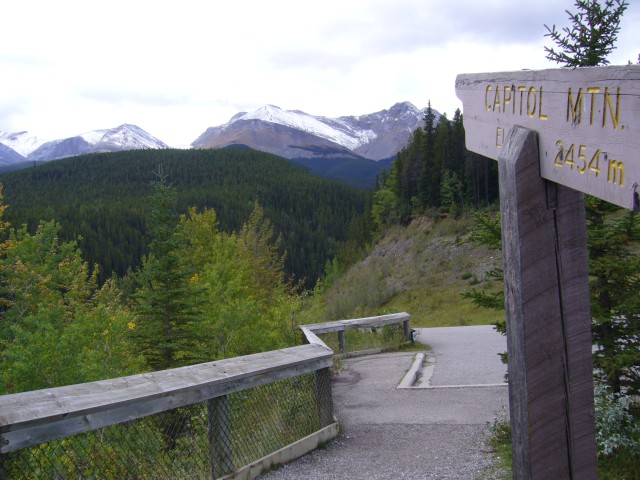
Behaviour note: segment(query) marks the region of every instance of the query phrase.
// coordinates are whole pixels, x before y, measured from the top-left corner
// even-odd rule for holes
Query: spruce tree
[[[195,320],[197,313],[196,305],[189,289],[190,272],[179,258],[179,253],[184,246],[184,240],[177,232],[179,216],[176,210],[176,190],[168,184],[165,176],[161,172],[154,186],[149,232],[151,239],[149,255],[143,260],[143,269],[140,274],[141,288],[135,293],[137,320],[134,335],[137,345],[149,366],[156,371],[184,365],[183,355],[192,339],[188,336],[189,324]]]
[[[430,179],[433,174],[434,148],[435,130],[435,115],[431,107],[431,103],[429,100],[427,109],[424,117],[425,147],[423,168],[420,173],[418,181],[418,190],[421,205],[423,209],[432,205],[433,194]]]
[[[639,223],[634,212],[622,214],[620,209],[596,198],[586,197],[586,208],[588,239],[589,269],[591,280],[591,303],[594,320],[595,365],[602,373],[608,384],[618,393],[623,385],[635,392],[640,391],[640,316],[637,307],[640,303],[638,295],[638,273],[640,265],[640,258],[636,253],[640,236]],[[626,0],[606,0],[602,5],[596,0],[578,0],[575,5],[577,9],[576,13],[567,12],[572,25],[562,29],[563,35],[554,27],[544,26],[559,50],[545,47],[548,59],[569,67],[599,66],[608,64],[607,56],[614,50],[622,16],[628,6]]]
[[[610,64],[606,57],[615,49],[615,44],[620,28],[620,22],[623,14],[628,6],[627,0],[606,0],[602,6],[598,0],[577,0],[575,4],[577,11],[573,13],[566,11],[572,24],[558,32],[554,24],[551,28],[545,25],[548,33],[544,35],[550,37],[557,46],[558,50],[546,46],[547,59],[570,67],[597,66]]]

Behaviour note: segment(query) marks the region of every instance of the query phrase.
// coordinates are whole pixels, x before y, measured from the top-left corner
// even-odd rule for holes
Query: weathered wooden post
[[[407,341],[412,341],[412,337],[410,325],[410,320],[405,320],[401,323],[403,323],[403,332],[404,336]]]
[[[329,368],[323,368],[315,371],[315,387],[316,399],[320,423],[320,427],[323,428],[333,423],[333,406],[331,386],[331,377]]]
[[[597,479],[593,399],[591,343],[586,234],[582,191],[635,211],[640,207],[637,192],[640,170],[637,159],[640,112],[640,67],[630,66],[565,70],[529,71],[457,76],[456,90],[463,103],[467,148],[499,161],[509,365],[509,384],[513,445],[513,470],[516,479]]]
[[[228,395],[218,397],[207,400],[207,422],[209,445],[209,455],[211,466],[212,478],[216,479],[233,472],[233,453],[231,441],[231,424]]]
[[[508,137],[500,161],[500,187],[505,275],[505,303],[507,318],[508,367],[514,459],[514,471],[518,479],[540,478],[571,479],[597,478],[595,470],[595,443],[587,257],[583,201],[581,193],[559,186],[563,190],[558,199],[555,184],[548,184],[538,176],[537,133],[520,127],[514,127]]]
[[[345,334],[345,330],[340,330],[337,332],[338,334],[339,348],[341,353],[346,353],[346,345]]]

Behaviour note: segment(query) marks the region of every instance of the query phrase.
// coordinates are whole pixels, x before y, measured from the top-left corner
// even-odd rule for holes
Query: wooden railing
[[[232,393],[315,372],[315,396],[321,434],[301,447],[287,450],[295,453],[294,458],[337,435],[337,426],[333,414],[330,377],[333,353],[316,335],[329,332],[344,333],[345,329],[378,327],[404,321],[405,334],[409,332],[409,317],[406,313],[385,316],[301,326],[308,344],[289,348],[168,370],[82,384],[0,396],[0,479],[9,478],[2,461],[12,452],[113,425],[120,424],[181,407],[199,403],[207,403],[207,426],[212,478],[251,478],[262,468],[267,468],[274,462],[283,463],[291,459],[281,455],[275,460],[264,459],[239,469],[228,456],[232,455],[228,427],[216,428],[211,426],[228,424],[229,420],[221,417],[228,414],[220,407]]]
[[[394,324],[403,323],[403,337],[409,341],[411,340],[410,316],[407,312],[400,313],[378,316],[355,319],[345,320],[314,324],[308,324],[300,327],[305,333],[310,332],[318,335],[337,332],[338,336],[339,348],[342,353],[347,353],[347,346],[345,336],[345,331],[357,329],[372,329],[379,328]]]

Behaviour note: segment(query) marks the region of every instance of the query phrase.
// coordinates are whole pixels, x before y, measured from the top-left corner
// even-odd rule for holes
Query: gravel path
[[[419,340],[434,347],[427,354],[435,367],[423,381],[424,388],[396,389],[397,385],[411,365],[415,353],[393,353],[354,358],[345,361],[345,369],[333,382],[335,409],[343,431],[330,446],[313,452],[260,478],[264,480],[323,479],[352,479],[356,480],[401,479],[477,480],[492,463],[486,447],[486,426],[508,403],[507,387],[499,385],[505,370],[504,365],[494,359],[498,352],[506,350],[505,340],[490,327],[457,327],[453,329],[419,329]]]

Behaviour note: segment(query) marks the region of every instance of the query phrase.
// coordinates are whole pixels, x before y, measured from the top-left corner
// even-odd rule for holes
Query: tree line
[[[424,125],[413,132],[409,144],[398,153],[389,173],[384,172],[379,178],[374,195],[372,214],[378,228],[383,229],[390,224],[407,221],[412,215],[430,213],[442,213],[458,215],[466,209],[488,205],[498,200],[498,178],[496,162],[467,150],[465,144],[465,135],[462,113],[457,109],[451,121],[446,114],[442,115],[438,122],[429,102],[424,119]]]
[[[64,241],[76,241],[89,265],[99,265],[98,280],[100,285],[113,275],[122,276],[130,269],[140,268],[142,257],[148,253],[149,204],[156,172],[161,168],[170,184],[176,189],[177,209],[184,214],[190,207],[216,209],[220,229],[228,233],[239,230],[251,212],[256,199],[282,239],[282,254],[286,251],[285,270],[288,275],[305,280],[305,287],[312,287],[323,271],[326,263],[346,240],[349,227],[354,218],[363,215],[369,193],[312,176],[303,169],[273,155],[245,149],[228,148],[217,150],[147,150],[86,155],[60,160],[25,170],[0,175],[8,208],[4,217],[14,226],[26,224],[28,232],[34,232],[41,221],[56,220],[60,226],[60,238]]]

